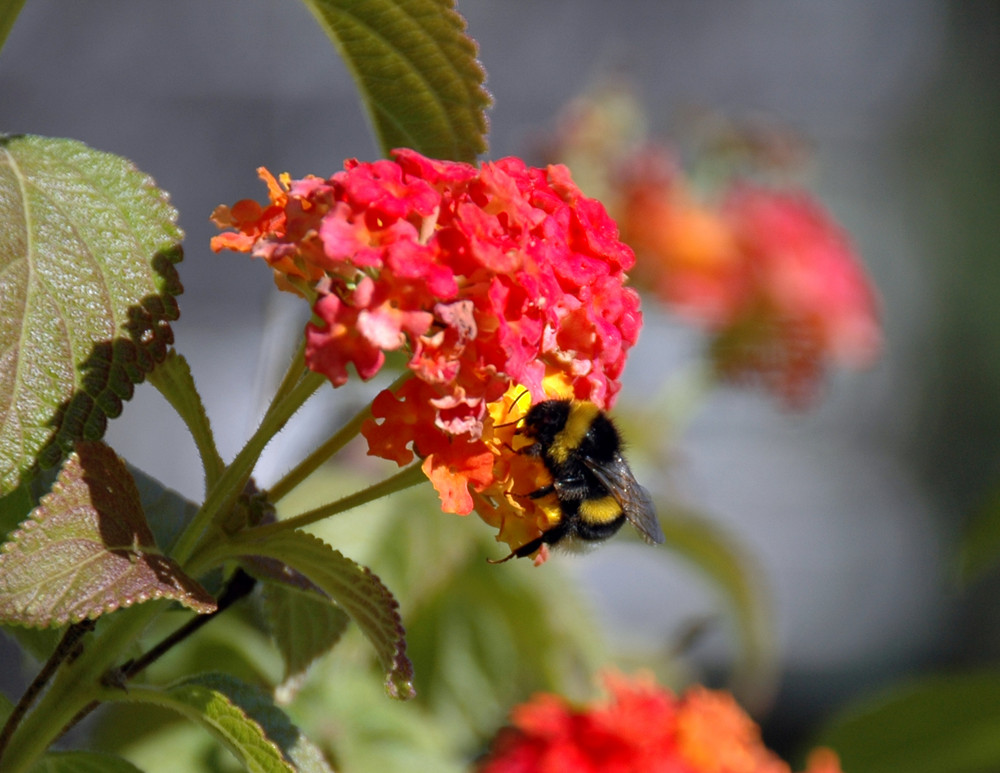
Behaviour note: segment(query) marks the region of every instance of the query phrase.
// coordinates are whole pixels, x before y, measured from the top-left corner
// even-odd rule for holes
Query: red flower
[[[541,694],[511,712],[511,726],[499,732],[487,757],[480,762],[479,773],[789,773],[789,767],[763,745],[758,728],[729,694],[695,686],[679,697],[655,684],[649,675],[630,678],[610,672],[604,678],[611,699],[575,708],[559,695]],[[835,753],[823,748],[810,757],[808,773],[841,773]]]
[[[616,396],[627,350],[635,343],[641,322],[638,295],[623,284],[634,257],[600,203],[581,196],[564,167],[532,168],[512,157],[476,166],[431,159],[406,149],[394,151],[394,159],[367,163],[351,161],[329,180],[312,177],[270,186],[272,206],[254,209],[243,203],[215,211],[215,222],[240,231],[213,239],[213,248],[247,250],[269,262],[281,287],[304,294],[313,304],[314,319],[307,326],[306,364],[340,386],[349,378],[350,366],[365,380],[379,372],[389,351],[404,351],[412,378],[393,394],[383,393],[373,402],[372,419],[362,427],[371,453],[405,464],[418,454],[447,511],[467,513],[474,507],[473,496],[496,483],[495,452],[484,437],[491,416],[487,409],[514,384],[523,384],[536,400],[547,397],[542,381],[557,375],[572,395],[608,407]]]
[[[712,333],[711,356],[721,375],[736,380],[759,379],[792,405],[806,403],[813,394],[828,360],[857,367],[871,363],[879,349],[881,337],[874,293],[846,235],[808,194],[741,185],[733,187],[719,207],[697,201],[663,155],[652,153],[632,165],[624,189],[622,225],[626,237],[642,255],[635,276],[677,313],[707,328]]]
[[[873,291],[845,234],[813,199],[801,192],[779,192],[742,186],[733,189],[722,207],[746,259],[750,296],[738,315],[733,316],[716,346],[716,359],[723,372],[734,377],[759,376],[791,403],[801,403],[811,397],[826,359],[854,366],[868,365],[880,350],[881,338]]]

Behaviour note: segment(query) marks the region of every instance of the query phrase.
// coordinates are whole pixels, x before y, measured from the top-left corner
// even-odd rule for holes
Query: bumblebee
[[[528,410],[517,432],[533,442],[519,452],[538,457],[551,475],[552,483],[527,494],[532,500],[554,494],[559,502],[561,517],[557,524],[496,563],[531,555],[544,545],[556,545],[565,541],[597,542],[616,534],[627,519],[649,544],[662,544],[665,540],[650,495],[636,480],[621,452],[622,442],[618,431],[610,418],[592,402],[554,398],[539,403]]]

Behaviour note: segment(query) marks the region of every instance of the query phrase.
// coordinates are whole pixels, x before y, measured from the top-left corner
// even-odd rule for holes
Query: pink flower
[[[221,226],[238,228],[240,233],[217,236],[212,248],[245,250],[270,262],[279,285],[311,299],[315,319],[307,327],[306,363],[338,386],[349,380],[351,367],[365,380],[382,368],[387,352],[403,351],[413,377],[393,394],[383,393],[373,402],[372,419],[362,427],[371,453],[404,464],[419,456],[447,511],[467,513],[474,507],[473,494],[495,483],[494,451],[483,437],[488,405],[498,400],[512,384],[523,384],[538,401],[547,397],[542,381],[559,374],[572,395],[608,408],[616,396],[627,352],[637,339],[641,319],[638,294],[623,284],[634,257],[600,203],[582,196],[564,167],[531,168],[515,157],[475,166],[427,158],[403,148],[390,160],[363,163],[353,160],[329,179],[313,177],[270,185],[271,206],[218,208],[214,218]]]

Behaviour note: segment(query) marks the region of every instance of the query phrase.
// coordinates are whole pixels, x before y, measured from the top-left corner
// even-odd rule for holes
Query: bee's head
[[[525,416],[522,427],[518,430],[521,434],[545,444],[551,444],[556,436],[566,424],[571,408],[571,400],[553,399],[540,402],[532,406]]]

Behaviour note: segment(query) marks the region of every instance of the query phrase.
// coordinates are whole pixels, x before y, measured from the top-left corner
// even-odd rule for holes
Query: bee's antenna
[[[508,413],[520,400],[523,396],[529,393],[529,389],[524,389],[512,402],[508,409]],[[522,419],[518,419],[513,421],[493,425],[495,429],[513,425],[519,423]]]

